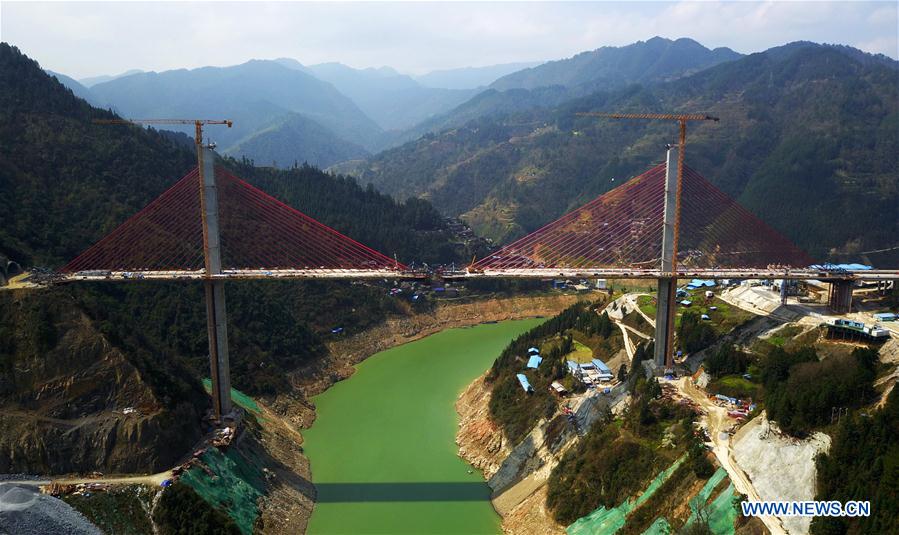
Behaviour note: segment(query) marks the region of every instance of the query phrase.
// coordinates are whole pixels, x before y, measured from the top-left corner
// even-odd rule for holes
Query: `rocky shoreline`
[[[328,343],[329,356],[313,364],[297,369],[291,373],[290,380],[294,388],[288,393],[264,400],[270,408],[299,428],[309,428],[315,419],[315,408],[310,398],[323,392],[336,382],[349,378],[355,371],[354,365],[379,352],[414,341],[449,328],[467,327],[487,322],[512,320],[554,315],[582,298],[576,294],[558,294],[502,297],[458,302],[439,302],[432,311],[406,316],[395,316],[372,328]]]
[[[266,406],[295,429],[309,428],[315,420],[315,407],[309,398],[323,392],[332,385],[351,376],[355,370],[354,365],[381,351],[419,339],[446,329],[471,326],[483,323],[554,315],[581,299],[577,294],[559,294],[504,297],[477,301],[439,303],[434,309],[426,313],[389,318],[378,326],[329,344],[329,357],[313,365],[296,370],[290,375],[294,391],[264,401]],[[285,500],[277,500],[280,505],[263,512],[263,525],[269,528],[282,523],[275,522],[273,518],[290,518],[289,527],[307,526],[312,509],[306,499],[301,499],[294,508]],[[312,481],[312,475],[308,460],[301,453],[302,436],[295,431],[291,438],[299,452],[289,465],[302,481]],[[507,454],[501,443],[496,445],[495,466],[484,466],[495,472]],[[483,436],[501,436],[500,432],[494,433],[485,428]],[[485,417],[488,398],[484,398],[477,403],[484,408]],[[296,498],[298,488],[285,493]]]
[[[507,477],[496,477],[504,462],[514,454],[514,448],[504,438],[502,431],[489,417],[490,390],[485,383],[486,372],[468,386],[459,397],[455,406],[460,419],[456,439],[459,450],[459,456],[483,472],[494,493],[491,501],[496,511],[502,518],[502,529],[507,534],[564,534],[564,527],[557,524],[546,509],[546,487],[543,481],[533,480],[536,489],[526,482],[520,486],[510,485]],[[546,464],[542,473],[552,465]]]

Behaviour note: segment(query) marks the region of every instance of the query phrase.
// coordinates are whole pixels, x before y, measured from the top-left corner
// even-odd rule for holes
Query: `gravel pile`
[[[101,531],[76,510],[61,500],[39,493],[37,488],[0,482],[0,534],[31,535],[61,534],[70,535],[102,535]]]

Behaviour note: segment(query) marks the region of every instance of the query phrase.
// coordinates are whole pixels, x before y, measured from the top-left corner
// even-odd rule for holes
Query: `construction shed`
[[[602,360],[594,358],[592,359],[592,363],[601,374],[607,374],[611,375],[612,373],[611,369],[605,364]]]
[[[533,388],[530,384],[527,378],[524,374],[517,374],[516,376],[523,389],[527,393],[533,392]]]

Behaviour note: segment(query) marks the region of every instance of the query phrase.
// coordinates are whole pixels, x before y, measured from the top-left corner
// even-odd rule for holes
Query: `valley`
[[[899,393],[899,244],[899,60],[848,34],[859,26],[873,34],[892,7],[843,21],[846,34],[788,32],[747,23],[725,39],[683,24],[696,39],[613,22],[618,13],[683,20],[685,5],[634,6],[575,4],[512,6],[454,5],[432,24],[420,15],[444,5],[349,5],[263,4],[230,19],[244,5],[141,5],[146,21],[122,18],[115,3],[85,19],[58,5],[59,20],[82,20],[60,32],[54,16],[21,19],[54,39],[35,44],[5,22],[28,7],[4,5],[0,54],[0,436],[0,533],[233,534],[335,533],[680,534],[749,535],[891,533],[899,531]],[[848,504],[858,499],[872,504],[868,516],[745,514],[744,505],[779,501]],[[593,112],[715,117],[690,123],[679,147],[676,121],[613,120]],[[162,12],[183,14],[190,31],[141,33]],[[116,19],[122,47],[110,46],[98,22]],[[752,15],[763,23],[784,7],[775,4]],[[80,54],[95,40],[107,49]],[[725,5],[732,14],[757,6]],[[319,33],[339,19],[336,35]],[[135,51],[137,34],[150,45]]]

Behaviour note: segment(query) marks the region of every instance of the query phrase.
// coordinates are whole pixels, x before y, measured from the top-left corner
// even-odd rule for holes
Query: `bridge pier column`
[[[670,278],[659,278],[658,283],[658,291],[655,332],[654,353],[654,363],[656,367],[663,368],[668,365],[669,353],[674,341],[668,337],[673,337],[673,329],[669,328],[669,321],[675,316],[671,313],[676,304],[676,279]]]
[[[843,314],[851,312],[853,280],[835,280],[830,282],[830,287],[828,304],[832,311],[839,314]]]
[[[213,406],[216,419],[220,421],[232,411],[230,388],[229,355],[227,329],[227,315],[225,302],[224,281],[211,278],[222,272],[217,183],[215,178],[214,153],[200,142],[198,146],[200,163],[201,200],[206,278],[204,282],[207,314],[207,322]]]
[[[224,291],[224,282],[207,280],[204,284],[205,288],[211,378],[212,384],[211,393],[215,415],[218,420],[232,411],[231,410],[229,355],[227,329],[227,318]]]

